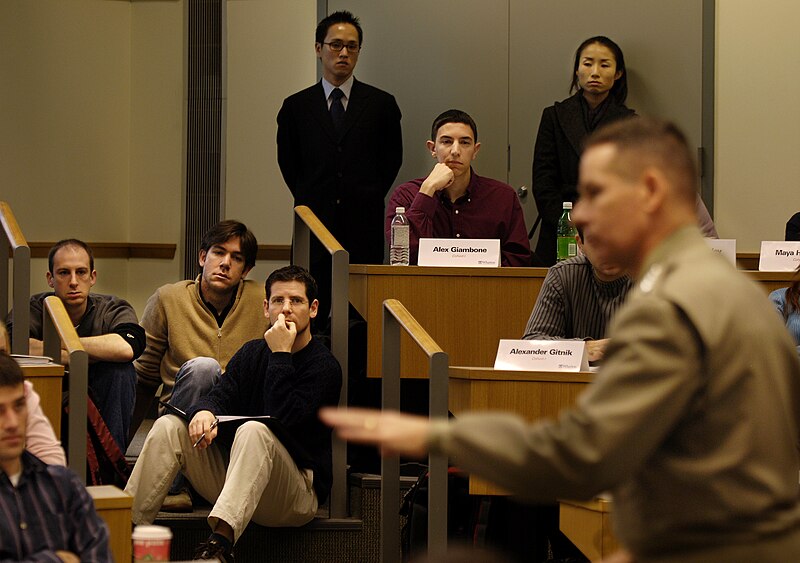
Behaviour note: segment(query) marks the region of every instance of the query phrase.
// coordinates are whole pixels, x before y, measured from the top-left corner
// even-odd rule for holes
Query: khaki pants
[[[176,416],[168,415],[157,419],[148,435],[125,490],[134,497],[132,515],[134,524],[147,524],[152,523],[176,474],[181,471],[201,495],[214,505],[207,519],[213,530],[218,518],[228,523],[235,530],[234,542],[238,540],[250,520],[265,526],[300,526],[311,520],[317,512],[317,497],[312,486],[313,471],[299,469],[285,448],[266,426],[252,420],[238,428],[229,455],[214,444],[205,449],[194,448],[189,436],[186,423]]]

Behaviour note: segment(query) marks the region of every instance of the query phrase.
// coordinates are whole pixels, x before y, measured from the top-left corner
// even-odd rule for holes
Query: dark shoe
[[[210,560],[215,559],[222,563],[234,563],[234,556],[232,551],[227,549],[221,542],[214,538],[210,538],[199,545],[196,549],[193,559],[196,560]]]
[[[193,510],[192,498],[187,488],[183,488],[176,494],[168,494],[164,500],[161,507],[161,511],[175,513],[185,513],[192,512]]]

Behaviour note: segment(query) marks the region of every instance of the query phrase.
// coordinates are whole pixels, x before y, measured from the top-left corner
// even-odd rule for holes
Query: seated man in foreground
[[[391,243],[391,223],[397,207],[404,207],[410,224],[410,264],[417,264],[419,238],[500,239],[501,266],[530,266],[530,248],[522,208],[513,187],[499,181],[479,176],[472,171],[471,163],[477,156],[481,145],[477,140],[477,126],[469,115],[459,110],[448,110],[437,117],[432,124],[431,139],[425,143],[437,163],[427,178],[420,178],[397,186],[391,196],[385,215],[385,234],[387,242]]]
[[[800,366],[792,340],[761,289],[710,250],[697,229],[695,207],[696,170],[686,139],[674,125],[643,117],[612,123],[590,135],[580,162],[579,200],[572,218],[592,242],[599,261],[613,260],[636,280],[636,288],[613,321],[604,364],[574,408],[563,411],[558,418],[530,425],[515,415],[470,413],[450,422],[373,411],[339,412],[329,408],[321,414],[346,439],[379,444],[385,453],[420,456],[427,450],[447,455],[456,464],[530,500],[585,499],[609,489],[614,493],[614,531],[638,562],[727,563],[800,561],[800,505],[798,501],[798,425],[800,421]]]
[[[22,371],[15,361],[4,354],[0,354],[0,512],[3,516],[3,524],[0,528],[0,561],[63,561],[71,563],[88,562],[104,563],[112,560],[109,544],[109,533],[106,525],[95,511],[93,500],[74,473],[61,465],[47,465],[25,449],[28,413]]]
[[[577,240],[582,253],[577,256],[557,263],[549,268],[526,328],[523,340],[555,340],[572,339],[587,340],[587,352],[589,361],[601,361],[608,340],[605,336],[612,317],[624,302],[632,286],[630,278],[616,265],[598,262],[591,245],[583,242],[583,234],[579,232]]]
[[[318,505],[326,500],[331,486],[331,432],[316,418],[319,407],[338,404],[342,378],[341,368],[328,349],[310,333],[310,321],[317,313],[316,282],[303,268],[290,266],[275,271],[267,279],[263,309],[272,326],[261,339],[246,343],[231,359],[226,372],[209,393],[188,410],[189,423],[174,415],[160,416],[149,433],[126,489],[134,498],[132,516],[134,524],[152,523],[172,480],[179,471],[191,482],[197,492],[214,505],[207,520],[213,531],[208,540],[199,546],[195,558],[218,559],[224,563],[233,562],[232,547],[251,520],[266,526],[301,526],[315,517]],[[286,444],[264,423],[252,420],[240,425],[233,436],[225,430],[230,423],[215,424],[220,415],[269,416],[276,418],[287,432]]]
[[[124,453],[127,447],[132,413],[134,407],[136,374],[132,363],[144,350],[146,343],[145,331],[139,324],[133,307],[126,301],[115,296],[90,293],[97,280],[92,249],[84,242],[76,239],[64,239],[49,249],[47,283],[54,291],[35,294],[30,299],[30,354],[43,355],[43,322],[44,298],[55,294],[62,302],[89,358],[88,386],[91,398],[120,450]],[[63,351],[60,361],[66,365],[70,357]]]

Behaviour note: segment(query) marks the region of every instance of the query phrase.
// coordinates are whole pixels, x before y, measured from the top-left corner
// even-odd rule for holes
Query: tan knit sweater
[[[147,343],[146,349],[134,363],[140,384],[156,387],[163,381],[168,393],[174,385],[175,377],[182,364],[195,357],[204,356],[216,359],[224,371],[229,360],[245,342],[262,337],[268,324],[263,312],[264,286],[251,280],[245,280],[239,286],[234,304],[224,320],[222,327],[218,327],[215,317],[203,302],[199,293],[200,276],[194,280],[186,280],[160,287],[148,300],[140,323],[146,331]]]

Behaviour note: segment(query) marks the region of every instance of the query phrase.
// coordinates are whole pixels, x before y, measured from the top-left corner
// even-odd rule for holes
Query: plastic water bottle
[[[577,255],[577,240],[576,242],[577,230],[571,220],[570,212],[572,208],[572,202],[563,202],[563,212],[558,222],[557,231],[557,261],[562,261]]]
[[[390,265],[409,266],[409,250],[410,246],[409,233],[410,229],[408,220],[405,215],[405,207],[396,207],[395,215],[392,220],[391,225],[391,234],[389,260]]]

